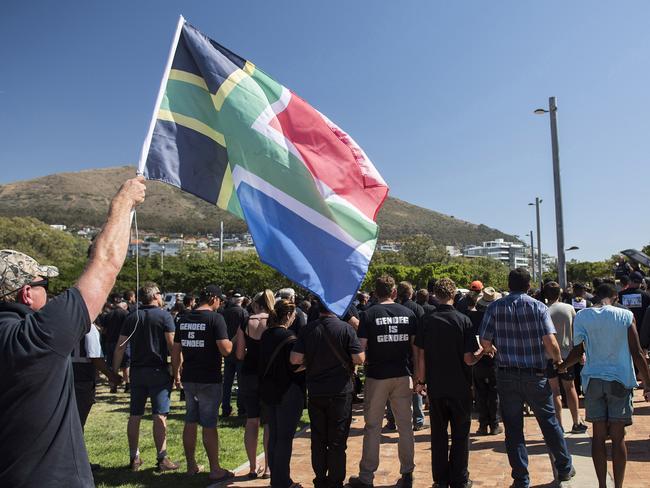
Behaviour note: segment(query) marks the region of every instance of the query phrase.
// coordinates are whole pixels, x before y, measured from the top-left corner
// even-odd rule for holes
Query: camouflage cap
[[[18,251],[5,249],[0,251],[0,297],[7,295],[19,289],[40,277],[52,278],[58,276],[59,272],[57,267],[41,265],[34,259],[27,255]]]

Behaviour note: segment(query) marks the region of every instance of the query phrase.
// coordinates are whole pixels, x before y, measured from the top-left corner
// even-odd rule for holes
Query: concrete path
[[[476,488],[507,488],[511,485],[510,468],[505,450],[504,435],[492,436],[476,436],[472,434],[470,441],[470,476]],[[640,392],[635,393],[635,424],[628,429],[627,438],[629,460],[625,483],[626,488],[650,488],[650,404],[643,402]],[[548,488],[560,486],[554,481],[552,469],[542,434],[534,417],[525,417],[525,430],[530,460],[531,488]],[[599,488],[590,455],[590,430],[585,434],[577,435],[567,434],[566,438],[578,475],[570,482],[560,484],[563,488]],[[397,460],[397,433],[385,431],[382,435],[381,463],[375,479],[375,486],[381,488],[394,486],[399,478],[399,464]],[[313,471],[311,470],[309,428],[295,438],[292,459],[292,478],[307,488],[312,486]],[[424,488],[432,485],[430,462],[430,438],[428,428],[416,433],[416,455],[415,486]],[[357,475],[362,443],[363,419],[360,406],[356,406],[348,446],[347,476]],[[243,466],[237,471],[238,477],[229,482],[211,486],[215,488],[225,486],[248,488],[270,486],[269,480],[246,480],[247,467]],[[565,427],[571,426],[571,418],[568,409],[563,409],[563,418]],[[471,433],[475,432],[479,424],[473,419]],[[608,486],[614,486],[610,479]],[[611,473],[611,460],[608,468]]]

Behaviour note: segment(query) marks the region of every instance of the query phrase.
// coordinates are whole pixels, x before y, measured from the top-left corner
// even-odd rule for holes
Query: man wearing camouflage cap
[[[123,264],[128,249],[131,210],[144,200],[145,189],[142,176],[125,182],[112,201],[106,223],[95,241],[86,267],[75,285],[48,302],[47,291],[50,279],[58,275],[57,267],[40,265],[36,260],[20,252],[12,250],[0,250],[0,371],[0,410],[2,417],[0,424],[0,486],[41,487],[49,486],[92,487],[94,483],[85,447],[78,411],[75,402],[73,377],[70,356],[73,349],[88,331],[93,320],[98,316]]]

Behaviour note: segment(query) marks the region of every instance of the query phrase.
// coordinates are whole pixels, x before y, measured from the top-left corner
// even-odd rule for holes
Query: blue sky
[[[136,163],[147,130],[176,21],[180,13],[203,32],[265,70],[343,127],[361,144],[391,187],[391,195],[447,214],[523,236],[534,224],[534,209],[526,204],[542,196],[542,250],[556,254],[549,124],[548,117],[532,115],[533,109],[547,105],[549,95],[557,96],[567,244],[581,247],[567,256],[585,260],[602,259],[621,249],[650,244],[650,221],[644,212],[650,144],[650,66],[648,62],[650,2],[544,1],[304,1],[90,1],[66,2],[4,0],[0,5],[0,184],[58,172]]]

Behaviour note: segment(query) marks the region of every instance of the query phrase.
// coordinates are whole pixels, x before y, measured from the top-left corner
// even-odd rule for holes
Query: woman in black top
[[[256,462],[257,454],[257,446],[261,412],[261,403],[259,393],[259,351],[261,335],[266,331],[269,314],[273,309],[275,300],[272,291],[268,289],[257,294],[251,304],[253,313],[245,324],[236,332],[236,358],[243,361],[238,395],[241,395],[247,418],[244,437],[244,442],[250,466],[248,477],[252,479],[258,477],[258,471]],[[268,447],[268,429],[264,428],[265,464],[263,478],[269,478]]]
[[[268,327],[261,337],[259,367],[261,400],[266,409],[269,431],[269,442],[268,447],[272,488],[294,488],[302,486],[290,479],[290,465],[293,438],[304,407],[304,375],[298,374],[295,366],[290,365],[289,358],[296,337],[294,332],[288,329],[294,321],[296,314],[296,306],[287,300],[279,300],[269,317]]]

